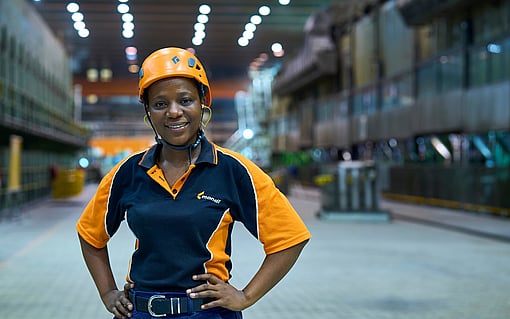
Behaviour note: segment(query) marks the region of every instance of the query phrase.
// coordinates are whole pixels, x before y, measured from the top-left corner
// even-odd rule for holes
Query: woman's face
[[[148,111],[156,130],[163,140],[171,144],[177,146],[193,144],[196,140],[198,131],[200,127],[202,106],[196,82],[192,79],[180,77],[161,79],[148,87]]]

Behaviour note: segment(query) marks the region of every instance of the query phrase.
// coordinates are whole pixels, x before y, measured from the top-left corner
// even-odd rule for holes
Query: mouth
[[[182,129],[188,126],[189,124],[189,122],[184,122],[186,123],[178,123],[168,124],[164,126],[172,130],[177,130]]]

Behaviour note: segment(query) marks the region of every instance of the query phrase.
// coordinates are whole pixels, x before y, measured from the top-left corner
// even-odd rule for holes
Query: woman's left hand
[[[222,307],[234,311],[239,311],[243,310],[249,306],[248,301],[243,291],[241,291],[220,279],[216,276],[212,274],[201,274],[199,275],[194,275],[192,280],[201,281],[206,281],[206,283],[187,290],[186,292],[192,299],[203,298],[211,298],[212,300],[202,306],[202,309],[207,309],[217,307]]]

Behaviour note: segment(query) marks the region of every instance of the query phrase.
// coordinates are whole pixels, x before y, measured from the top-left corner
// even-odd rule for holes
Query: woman
[[[301,219],[267,175],[253,163],[239,154],[212,144],[203,134],[205,110],[210,118],[211,92],[205,71],[199,60],[189,51],[178,48],[164,48],[154,52],[145,60],[140,71],[139,96],[144,106],[147,118],[156,135],[156,144],[147,150],[130,156],[114,167],[104,178],[76,225],[84,258],[105,307],[118,318],[190,317],[197,318],[242,318],[241,311],[252,305],[271,289],[290,270],[311,235]],[[234,221],[240,222],[263,244],[266,256],[260,268],[244,289],[240,290],[229,284],[231,265],[231,232]],[[126,284],[122,290],[117,289],[109,261],[107,243],[117,230],[124,219],[136,237],[135,251],[132,255]]]

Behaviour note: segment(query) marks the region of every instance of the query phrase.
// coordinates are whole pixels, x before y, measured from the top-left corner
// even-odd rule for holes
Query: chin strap
[[[204,137],[204,132],[202,128],[200,128],[198,132],[196,141],[193,144],[189,145],[174,145],[169,143],[165,140],[159,137],[157,133],[147,110],[147,109],[146,105],[144,108],[146,113],[146,117],[155,135],[155,140],[158,144],[162,144],[172,149],[177,150],[188,150],[189,163],[191,164],[192,158],[192,151],[196,149],[199,145]]]
[[[158,144],[163,144],[175,150],[184,150],[188,149],[191,151],[197,148],[201,141],[204,136],[204,133],[202,129],[199,129],[197,139],[193,144],[189,145],[174,145],[169,143],[165,140],[161,138],[159,138],[156,134],[155,139]]]

